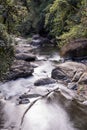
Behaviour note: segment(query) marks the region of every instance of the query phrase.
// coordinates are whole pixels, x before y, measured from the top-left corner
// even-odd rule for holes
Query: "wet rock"
[[[35,34],[32,38],[32,42],[30,43],[34,46],[42,46],[48,44],[52,44],[50,40],[48,38],[44,37],[41,37],[38,33],[36,36]]]
[[[77,82],[80,78],[82,74],[86,71],[87,68],[86,65],[82,64],[83,63],[71,62],[67,62],[63,63],[57,66],[57,68],[53,69],[52,74],[52,78],[59,80],[65,80],[66,81],[67,80],[72,82],[73,81]]]
[[[67,83],[67,87],[70,89],[78,91],[77,92],[78,97],[80,97],[80,99],[87,99],[87,66],[85,64],[74,62],[66,62],[64,63],[63,63],[59,65],[58,66],[57,68],[53,69],[52,74],[52,78],[62,81],[65,81],[63,82]]]
[[[20,99],[17,104],[26,104],[30,103],[29,99],[25,98],[21,99]]]
[[[86,84],[87,86],[87,72],[85,72],[80,78],[78,82],[80,84]]]
[[[87,39],[85,38],[83,39],[79,39],[72,41],[68,44],[64,46],[61,50],[61,54],[64,56],[70,56],[73,60],[83,57],[81,58],[86,57],[87,57]]]
[[[30,64],[33,68],[37,68],[39,65],[34,62],[31,62]]]
[[[78,80],[84,72],[82,71],[77,71],[74,76],[72,80],[72,82],[77,82]]]
[[[87,100],[82,103],[87,106]]]
[[[28,62],[20,60],[15,60],[9,71],[6,75],[6,80],[14,80],[18,78],[23,78],[31,76],[34,70],[30,64]]]
[[[21,43],[17,45],[15,45],[15,52],[16,54],[23,53],[28,53],[28,54],[32,51],[32,47],[28,44]],[[22,42],[23,42],[23,41],[22,40]]]
[[[29,61],[35,61],[36,57],[36,56],[32,54],[22,53],[18,53],[20,54],[16,54],[15,57],[17,60],[23,60],[31,62]]]
[[[73,90],[77,90],[78,86],[76,83],[69,83],[68,86],[68,88]]]
[[[40,94],[24,94],[20,96],[19,99],[30,98],[35,98],[41,96]]]
[[[54,68],[56,69],[53,69],[52,74],[52,78],[59,80],[67,80],[68,79],[67,75],[58,68]]]
[[[44,85],[56,83],[56,80],[55,80],[51,78],[44,78],[37,80],[34,84],[35,86],[39,86]]]

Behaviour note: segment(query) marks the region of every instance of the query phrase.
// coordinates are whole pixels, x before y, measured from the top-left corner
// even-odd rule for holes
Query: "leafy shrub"
[[[14,54],[14,50],[12,46],[11,45],[11,39],[9,35],[7,34],[5,26],[2,24],[0,24],[0,80],[2,80],[4,75],[10,67],[13,60]]]

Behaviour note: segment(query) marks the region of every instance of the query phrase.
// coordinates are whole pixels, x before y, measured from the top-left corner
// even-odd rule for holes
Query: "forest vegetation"
[[[33,35],[34,34],[39,34],[42,36],[43,36],[56,39],[56,41],[60,47],[61,47],[66,44],[75,39],[83,38],[87,38],[87,1],[85,0],[0,0],[0,78],[3,72],[5,73],[6,71],[9,67],[11,63],[13,58],[14,52],[13,48],[11,44],[13,39],[12,40],[12,35],[18,36],[29,37]]]

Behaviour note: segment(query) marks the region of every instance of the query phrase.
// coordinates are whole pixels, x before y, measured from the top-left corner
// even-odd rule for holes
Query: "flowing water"
[[[25,79],[24,78],[18,79],[14,81],[10,81],[5,83],[0,84],[1,95],[5,98],[1,98],[0,107],[0,130],[20,130],[18,129],[25,130],[87,130],[87,107],[79,103],[74,99],[75,93],[68,89],[62,84],[57,84],[59,83],[49,85],[41,86],[38,87],[34,86],[34,83],[37,79],[51,77],[51,72],[54,67],[61,61],[62,63],[63,59],[59,56],[58,49],[54,47],[44,47],[42,48],[35,49],[34,48],[33,53],[37,55],[37,59],[39,59],[33,63],[37,66],[34,70],[33,76]],[[24,104],[18,105],[17,102],[18,97],[25,93],[27,93],[31,95],[31,97],[29,97],[30,103],[28,104]],[[35,101],[28,110],[23,119],[23,115],[25,111],[33,101]],[[35,97],[35,95],[39,95],[39,97]],[[23,120],[22,124],[21,125],[22,118]]]

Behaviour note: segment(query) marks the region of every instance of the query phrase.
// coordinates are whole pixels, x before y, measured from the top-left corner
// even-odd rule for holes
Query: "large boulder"
[[[55,80],[51,78],[40,78],[42,79],[38,79],[34,84],[35,86],[39,86],[44,85],[56,83],[56,80]]]
[[[61,50],[61,54],[64,56],[68,56],[72,58],[73,59],[77,59],[85,57],[87,57],[87,38],[83,39],[78,39],[73,41],[68,44],[64,45]]]
[[[14,80],[18,78],[23,78],[31,76],[34,70],[32,67],[29,62],[24,61],[20,60],[15,60],[9,71],[6,75],[6,80]]]
[[[31,62],[29,61],[35,61],[36,57],[35,55],[26,53],[18,53],[20,54],[16,54],[15,57],[17,60],[23,60]]]
[[[52,78],[59,80],[64,80],[70,82],[78,82],[83,73],[87,71],[87,69],[86,65],[82,64],[83,63],[71,62],[67,62],[60,64],[56,67],[58,68],[53,69],[52,74]]]
[[[73,90],[77,91],[77,93],[79,100],[83,100],[87,99],[87,66],[85,64],[74,62],[66,62],[64,63],[63,63],[59,65],[58,66],[57,68],[53,69],[52,74],[52,78],[57,79],[55,80],[60,80],[62,82],[67,85],[68,88]]]

